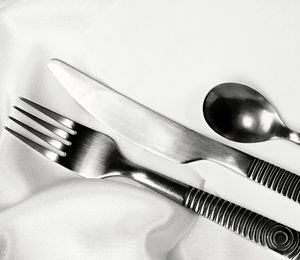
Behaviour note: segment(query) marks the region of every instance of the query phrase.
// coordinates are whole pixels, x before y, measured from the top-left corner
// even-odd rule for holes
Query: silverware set
[[[24,119],[9,117],[14,122],[43,142],[48,143],[48,147],[36,142],[10,127],[6,127],[7,131],[42,155],[81,176],[87,178],[100,179],[118,177],[124,177],[139,183],[197,214],[201,215],[226,228],[254,242],[272,250],[290,259],[300,259],[300,233],[295,230],[268,218],[199,189],[135,164],[124,157],[118,148],[117,144],[111,137],[78,123],[43,106],[25,98],[20,98],[25,103],[56,122],[51,123],[17,106],[13,107],[25,117],[30,118],[38,126],[42,126],[46,132],[42,132],[26,124]],[[59,60],[52,60],[49,64],[50,69],[60,82],[82,107],[92,114],[96,118],[125,138],[151,152],[170,160],[180,163],[188,163],[193,161],[205,159],[213,161],[231,169],[244,176],[300,204],[300,177],[295,174],[217,141],[207,137],[173,121],[115,91],[102,82],[97,81],[69,65]],[[204,107],[204,114],[208,124],[220,134],[232,140],[248,142],[257,142],[279,137],[289,137],[292,141],[297,142],[297,134],[287,129],[271,105],[257,92],[241,84],[242,91],[238,92],[239,85],[235,83],[227,83],[219,86],[210,92],[205,100]],[[237,118],[231,115],[230,104],[241,102],[241,110]],[[89,92],[88,99],[82,95],[83,91]],[[250,105],[243,107],[243,100],[247,100]],[[229,115],[224,123],[222,113]],[[270,118],[267,127],[266,122],[264,117]],[[218,111],[220,101],[224,106]],[[97,109],[93,108],[97,103]],[[52,136],[46,133],[51,132]]]

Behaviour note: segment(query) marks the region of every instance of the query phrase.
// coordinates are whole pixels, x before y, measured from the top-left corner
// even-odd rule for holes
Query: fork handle
[[[283,169],[270,163],[264,161],[257,158],[254,158],[249,168],[247,173],[247,177],[256,182],[298,203],[300,203],[300,176]]]
[[[248,239],[274,251],[290,259],[300,259],[300,233],[286,226],[268,218],[249,210],[218,197],[190,186],[189,190],[186,194],[183,205],[200,215],[205,217],[222,226]]]
[[[300,259],[300,233],[282,224],[249,210],[218,197],[186,184],[178,181],[174,179],[152,171],[132,165],[128,167],[128,164],[125,171],[122,175],[134,180],[156,192],[168,198],[194,212],[209,219],[214,222],[260,245],[270,249],[290,259]]]

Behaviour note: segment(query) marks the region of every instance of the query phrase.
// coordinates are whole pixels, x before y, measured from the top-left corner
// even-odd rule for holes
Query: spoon
[[[224,137],[233,141],[248,143],[260,142],[278,138],[283,138],[300,145],[300,134],[291,130],[286,126],[273,106],[265,97],[255,90],[245,85],[234,83],[223,83],[213,88],[206,96],[203,106],[203,110],[205,119],[211,128],[216,132]]]

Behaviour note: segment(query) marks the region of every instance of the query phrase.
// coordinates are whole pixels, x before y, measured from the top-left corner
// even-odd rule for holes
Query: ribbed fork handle
[[[213,195],[169,177],[167,177],[161,174],[135,165],[125,160],[118,168],[119,172],[115,175],[129,178],[170,199],[175,202],[191,210],[196,213],[205,217],[230,230],[252,241],[291,259],[300,259],[300,233],[288,227],[249,210]]]
[[[191,186],[184,199],[184,206],[190,209],[200,215],[205,217],[230,230],[248,239],[272,250],[290,259],[300,259],[300,233],[288,227],[254,212],[213,195],[193,187]]]
[[[249,169],[247,173],[247,177],[264,186],[294,201],[300,203],[300,176],[283,169],[279,167],[264,161],[257,158],[254,158]]]

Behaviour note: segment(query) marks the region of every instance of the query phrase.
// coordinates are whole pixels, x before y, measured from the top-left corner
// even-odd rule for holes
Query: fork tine
[[[29,126],[22,122],[11,116],[9,116],[9,120],[10,119],[15,122],[15,123],[19,125],[30,132],[34,135],[46,142],[55,148],[62,151],[64,144],[57,140],[52,138],[45,134]]]
[[[67,140],[70,133],[67,132],[57,127],[56,127],[49,123],[41,119],[26,111],[16,106],[14,106],[14,108],[31,119],[37,123],[41,125],[45,128],[56,134],[58,136],[66,140]]]
[[[56,161],[60,156],[60,155],[44,147],[24,136],[11,129],[7,127],[5,127],[6,130],[20,140],[35,150],[49,159],[53,161]]]
[[[74,131],[73,128],[75,124],[76,123],[72,120],[54,112],[38,104],[23,97],[20,97],[21,100],[37,110],[51,118],[61,124],[70,129]]]

